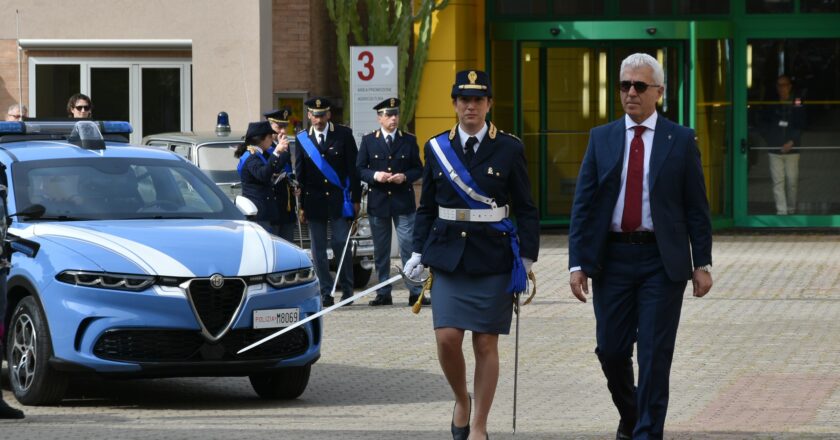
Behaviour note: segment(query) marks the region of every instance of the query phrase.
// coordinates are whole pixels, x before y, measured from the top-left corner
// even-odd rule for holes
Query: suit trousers
[[[625,426],[635,426],[633,439],[662,439],[668,402],[669,377],[686,280],[674,282],[667,276],[656,244],[630,244],[609,242],[607,247],[602,274],[593,279],[593,303],[596,320],[596,352],[606,378],[609,391]],[[634,385],[632,357],[633,343],[637,343],[638,366],[639,370],[638,389]]]
[[[320,289],[322,298],[326,298],[330,295],[334,281],[329,269],[329,261],[327,255],[327,220],[308,220],[311,246],[312,257],[316,273],[319,280]],[[350,220],[343,218],[329,220],[331,227],[332,236],[329,242],[336,260],[337,268],[350,228]],[[340,274],[336,274],[339,278],[339,287],[342,292],[342,297],[345,298],[353,295],[353,278],[352,273],[354,264],[351,253],[351,246],[348,245],[347,250]]]
[[[390,276],[391,247],[392,237],[392,223],[396,232],[401,260],[403,266],[411,256],[412,238],[415,219],[415,212],[407,214],[385,217],[373,216],[369,217],[374,243],[374,259],[379,282],[386,281]],[[377,290],[377,295],[384,298],[391,297],[392,285],[388,285]],[[410,293],[410,297],[414,297],[420,294],[422,287],[414,287],[406,285]]]

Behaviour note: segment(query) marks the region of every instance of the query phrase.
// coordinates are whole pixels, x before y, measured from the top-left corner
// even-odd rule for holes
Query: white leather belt
[[[478,222],[498,222],[508,217],[510,207],[506,205],[501,207],[485,209],[463,209],[439,207],[438,217],[445,220],[455,221]]]

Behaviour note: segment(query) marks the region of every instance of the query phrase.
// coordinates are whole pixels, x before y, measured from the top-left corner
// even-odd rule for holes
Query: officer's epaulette
[[[252,145],[250,145],[246,147],[247,151],[252,155],[256,154],[258,148]]]
[[[398,130],[398,133],[401,135],[406,135],[411,136],[416,138],[416,134],[410,132]]]
[[[501,130],[499,130],[499,134],[500,133],[513,138],[520,142],[520,143],[522,142],[520,138],[513,134],[505,132]]]
[[[454,140],[454,139],[457,134],[458,123],[457,125],[457,122],[449,132],[449,139],[450,141]]]
[[[381,131],[382,130],[374,130],[367,134],[369,135],[373,135],[377,138],[379,138]]]
[[[489,124],[488,135],[491,140],[496,138],[497,131],[498,131],[494,124],[490,123]]]

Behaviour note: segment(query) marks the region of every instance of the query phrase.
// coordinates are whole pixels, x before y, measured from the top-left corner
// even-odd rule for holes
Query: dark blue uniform
[[[340,218],[342,214],[343,196],[341,189],[329,183],[325,177],[309,157],[302,146],[298,146],[296,150],[301,156],[295,162],[295,172],[302,187],[301,203],[307,220],[323,220]],[[324,147],[319,149],[322,157],[335,171],[343,183],[349,175],[350,181],[351,198],[353,203],[360,203],[361,197],[361,187],[356,171],[356,161],[358,150],[351,130],[347,127],[330,122],[325,129],[327,133]],[[314,145],[319,146],[314,134],[314,128],[310,128],[308,134]]]
[[[282,153],[279,157],[272,154],[262,153],[262,157],[258,156],[259,152],[255,150],[246,160],[241,172],[242,194],[250,200],[257,206],[258,212],[256,220],[265,225],[280,222],[280,207],[274,187],[273,176],[282,172],[284,165],[290,161],[289,153]]]
[[[367,212],[370,216],[387,217],[413,213],[416,207],[413,183],[421,177],[423,164],[420,159],[416,137],[412,134],[397,130],[391,149],[387,146],[381,129],[363,136],[356,164],[360,179],[368,183],[370,190],[368,194]],[[374,175],[378,170],[393,173],[402,173],[406,175],[406,181],[400,184],[375,182]]]
[[[427,142],[424,148],[425,159],[422,193],[415,223],[414,244],[413,251],[423,255],[423,264],[439,270],[450,272],[458,271],[473,275],[491,274],[511,271],[513,257],[508,237],[486,223],[450,221],[437,218],[439,206],[450,208],[469,208],[444,175],[444,171]],[[499,131],[490,123],[490,128],[468,168],[477,185],[500,206],[511,204],[511,212],[516,219],[520,244],[520,257],[529,258],[536,261],[539,247],[539,224],[538,211],[532,200],[523,144],[518,138]],[[463,162],[464,156],[456,125],[449,133],[452,147]]]
[[[330,245],[336,258],[341,258],[344,245],[350,230],[350,219],[342,217],[344,198],[342,189],[332,184],[316,166],[304,148],[298,144],[296,150],[295,171],[302,188],[301,203],[309,228],[312,255],[316,273],[320,281],[321,295],[326,306],[332,305],[332,298],[327,297],[332,291],[333,279],[330,273],[326,250],[327,244],[327,222],[331,223],[332,237]],[[330,122],[325,127],[326,137],[324,145],[320,147],[312,126],[307,134],[324,159],[333,169],[345,186],[349,176],[352,203],[361,203],[361,189],[355,166],[358,150],[351,130],[347,127]],[[348,246],[339,276],[343,299],[352,295],[353,289],[351,250]]]
[[[370,190],[367,196],[367,209],[374,238],[374,252],[377,274],[380,282],[387,280],[390,276],[390,266],[392,226],[396,229],[402,265],[411,257],[411,244],[415,217],[416,203],[413,183],[421,177],[423,164],[420,160],[416,136],[398,130],[392,134],[393,138],[389,148],[382,130],[379,129],[363,137],[356,165],[361,179],[369,184]],[[377,182],[374,178],[375,172],[386,172],[394,174],[403,174],[407,177],[402,184]],[[372,305],[390,304],[392,285],[380,288]],[[421,287],[407,286],[410,292],[409,303],[413,302],[420,293]]]

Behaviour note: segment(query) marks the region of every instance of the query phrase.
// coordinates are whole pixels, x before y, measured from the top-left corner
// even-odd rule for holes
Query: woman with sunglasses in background
[[[92,114],[92,103],[91,98],[84,94],[78,93],[73,95],[72,95],[68,101],[67,108],[67,113],[69,118],[91,118]]]

